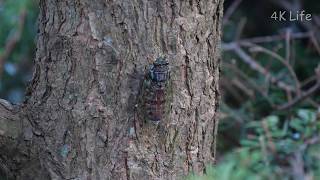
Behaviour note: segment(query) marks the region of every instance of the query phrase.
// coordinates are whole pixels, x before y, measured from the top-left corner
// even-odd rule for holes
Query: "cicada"
[[[163,120],[168,112],[167,110],[169,105],[168,98],[170,94],[170,82],[170,78],[169,63],[165,57],[158,57],[149,68],[145,76],[142,89],[142,100],[141,104],[143,109],[143,113],[146,120],[155,123],[153,124],[158,124],[162,120]]]

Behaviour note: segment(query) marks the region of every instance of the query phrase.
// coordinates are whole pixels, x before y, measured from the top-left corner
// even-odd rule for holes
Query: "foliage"
[[[284,179],[293,179],[299,177],[307,177],[311,179],[319,179],[320,175],[320,158],[319,154],[320,146],[318,133],[320,129],[320,113],[313,110],[307,109],[298,109],[290,119],[282,119],[278,116],[271,115],[260,121],[251,121],[246,127],[245,137],[241,141],[241,147],[230,153],[227,153],[221,161],[216,167],[208,167],[206,175],[201,177],[193,176],[189,176],[189,179],[200,179],[235,180]]]
[[[320,149],[319,120],[319,69],[320,52],[317,50],[320,40],[307,34],[313,31],[299,22],[273,22],[269,18],[273,11],[286,10],[278,1],[267,0],[269,1],[243,1],[231,17],[224,25],[222,72],[221,90],[222,94],[222,101],[220,107],[220,120],[218,144],[218,161],[217,165],[208,169],[206,176],[199,177],[195,175],[188,178],[193,179],[216,179],[220,180],[229,179],[235,180],[248,179],[319,179],[320,166],[318,153]],[[315,5],[319,1],[310,1],[306,3],[302,1],[290,1],[290,3],[301,3],[300,7],[304,8],[315,17],[320,11]],[[225,14],[228,14],[228,7],[242,0],[226,1]],[[314,91],[306,96],[301,95],[309,91]],[[278,83],[285,84],[285,88]],[[318,25],[310,23],[314,26]]]

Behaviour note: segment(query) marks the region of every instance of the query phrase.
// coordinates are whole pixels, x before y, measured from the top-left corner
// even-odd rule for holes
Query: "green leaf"
[[[241,140],[241,142],[240,142],[242,146],[255,147],[259,147],[260,145],[261,144],[257,141],[255,141],[244,139],[245,140]]]
[[[279,117],[277,116],[271,115],[273,116],[269,116],[266,118],[265,119],[268,123],[269,127],[273,127],[278,125],[279,121]]]
[[[292,119],[289,124],[290,127],[298,131],[303,132],[304,128],[305,128],[302,121],[299,119]]]
[[[297,113],[300,118],[306,122],[314,122],[316,119],[316,113],[314,111],[306,109],[299,109]]]

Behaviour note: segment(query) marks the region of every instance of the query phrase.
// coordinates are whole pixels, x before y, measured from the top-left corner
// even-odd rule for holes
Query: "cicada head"
[[[164,82],[168,79],[169,73],[169,68],[168,66],[169,64],[165,57],[158,57],[150,69],[150,76],[152,80],[152,81],[157,82]]]

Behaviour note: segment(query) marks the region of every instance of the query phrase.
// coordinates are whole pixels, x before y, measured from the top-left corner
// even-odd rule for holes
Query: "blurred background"
[[[218,158],[216,168],[208,167],[207,175],[201,177],[192,174],[189,179],[217,179],[221,180],[254,179],[282,179],[313,180],[320,179],[320,90],[320,4],[319,0],[225,0],[225,13],[223,21],[223,34],[221,70],[221,95],[219,132],[217,152]],[[26,85],[32,79],[32,66],[35,55],[35,43],[37,28],[38,0],[0,0],[0,98],[6,99],[14,103],[23,102]],[[295,15],[303,10],[312,15],[312,21],[290,21],[288,16],[290,12]],[[276,11],[279,19],[279,11],[286,11],[287,21],[278,21],[271,17]]]
[[[207,177],[221,180],[264,179],[281,180],[285,179],[304,180],[320,180],[320,174],[320,90],[320,0],[225,0],[225,4],[223,32],[223,42],[222,46],[223,56],[221,63],[221,87],[222,101],[220,105],[220,115],[218,145],[218,158],[217,167],[210,171]],[[305,14],[312,14],[312,21],[290,21],[289,17],[290,11],[295,18],[303,9]],[[279,11],[285,12],[286,21],[279,21]]]
[[[24,100],[25,89],[27,82],[31,80],[32,76],[32,63],[35,56],[35,39],[37,31],[37,26],[36,24],[38,12],[38,4],[37,0],[0,0],[0,98],[6,99],[13,103],[18,103]]]

